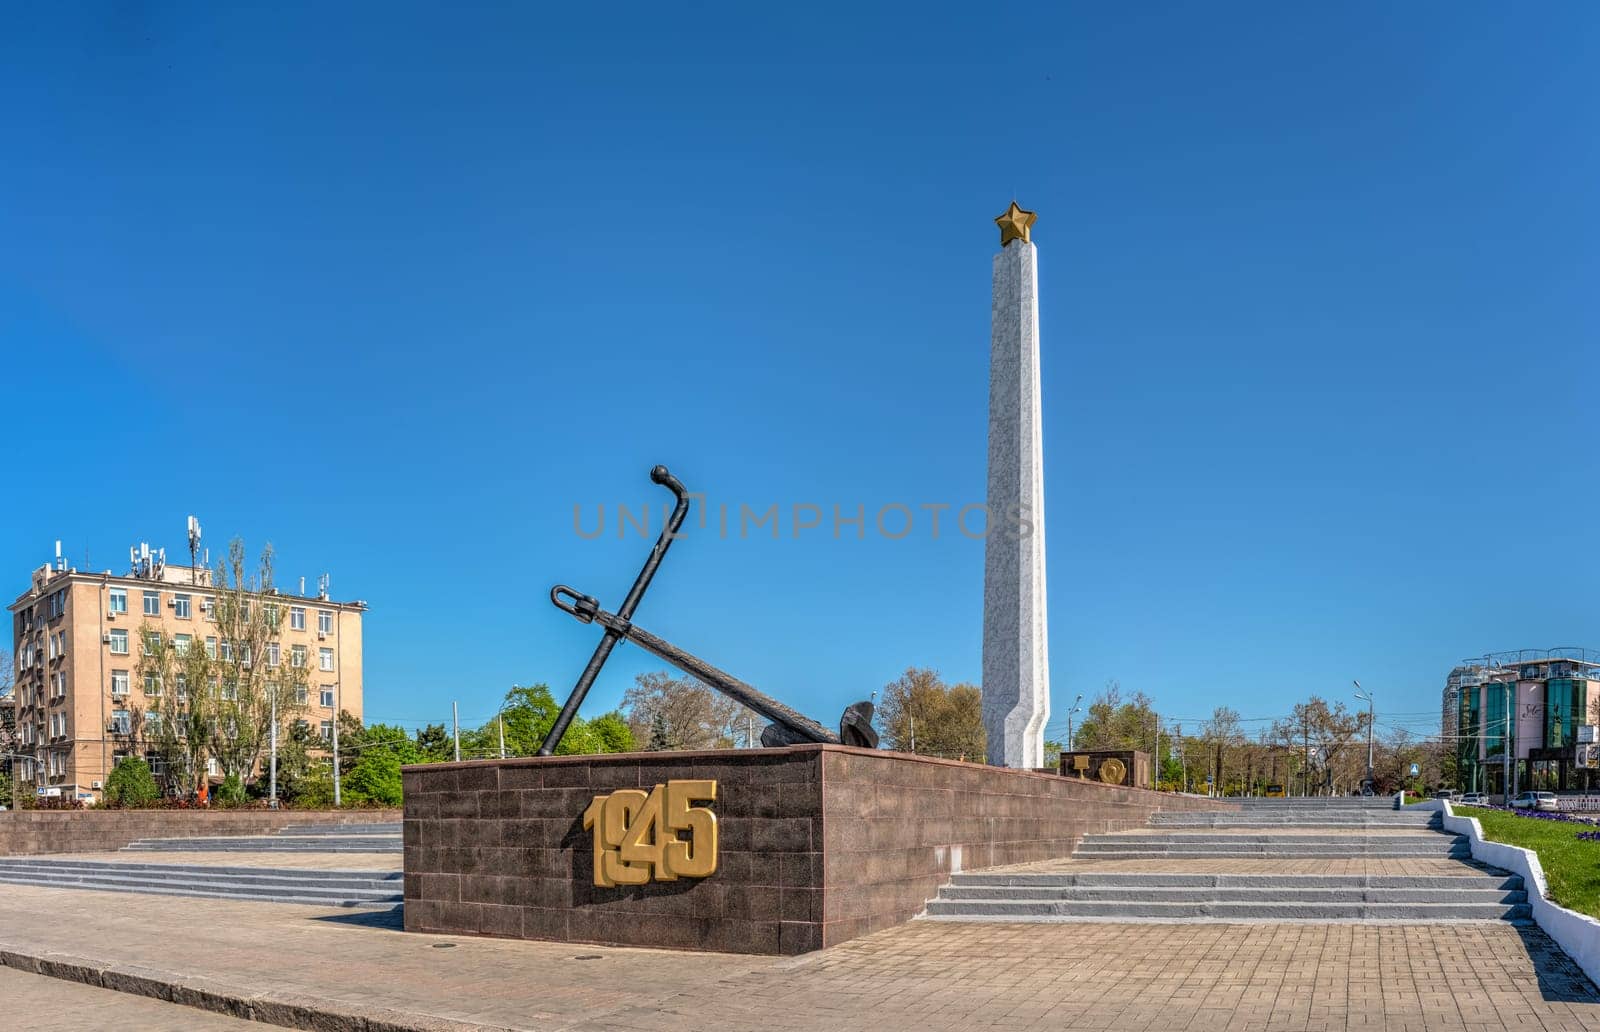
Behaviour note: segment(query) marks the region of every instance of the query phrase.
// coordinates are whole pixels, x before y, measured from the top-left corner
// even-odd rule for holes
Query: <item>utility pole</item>
[[[909,716],[910,728],[910,749],[913,754],[916,752],[915,721],[914,716]]]
[[[333,784],[334,808],[340,807],[342,802],[341,789],[341,774],[339,758],[339,726],[340,702],[341,696],[339,688],[339,682],[335,682],[335,688],[336,700],[334,708],[336,713],[332,723]]]
[[[1514,769],[1512,755],[1514,747],[1513,736],[1512,710],[1515,700],[1512,681],[1504,682],[1506,701],[1502,739],[1504,804],[1509,808],[1514,793],[1513,782]]]
[[[499,758],[502,760],[506,759],[506,753],[504,729],[503,718],[503,711],[497,715],[499,730]]]
[[[458,702],[452,701],[452,716],[454,747],[454,761],[460,762],[460,744],[459,725]]]
[[[1352,680],[1356,689],[1355,698],[1369,702],[1368,725],[1368,752],[1364,792],[1369,793],[1373,791],[1374,773],[1374,741],[1373,737],[1375,720],[1374,701],[1374,693],[1369,690],[1363,691],[1359,680]]]
[[[272,691],[270,702],[271,710],[270,716],[271,726],[270,730],[269,789],[269,807],[274,810],[278,808],[277,780],[277,760],[278,734],[276,696],[275,684],[268,689]]]
[[[1155,714],[1155,746],[1153,757],[1152,788],[1159,784],[1160,778],[1161,760],[1160,755],[1161,721],[1159,714]]]

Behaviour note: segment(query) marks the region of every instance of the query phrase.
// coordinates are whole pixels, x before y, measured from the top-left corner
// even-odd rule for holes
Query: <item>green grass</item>
[[[1596,831],[1596,826],[1512,815],[1506,812],[1475,807],[1457,807],[1458,815],[1474,817],[1480,821],[1485,835],[1490,840],[1533,850],[1538,857],[1547,881],[1551,898],[1562,906],[1600,919],[1600,841],[1579,840],[1576,836],[1581,831]]]

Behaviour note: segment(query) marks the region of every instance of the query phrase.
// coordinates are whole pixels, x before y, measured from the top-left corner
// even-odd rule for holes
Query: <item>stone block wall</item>
[[[823,754],[824,858],[824,897],[822,945],[829,946],[906,920],[920,912],[953,871],[973,870],[1068,856],[1084,835],[1143,827],[1154,811],[1237,809],[1216,801],[1061,777],[1052,773],[1026,772],[888,752],[827,748]]]
[[[417,766],[405,768],[405,926],[407,930],[771,954],[794,954],[820,948],[912,918],[952,872],[1068,855],[1083,834],[1142,826],[1156,809],[1231,809],[1215,801],[1091,783],[1040,773],[835,746],[805,745],[779,749],[534,758]],[[591,834],[582,829],[582,814],[595,796],[623,788],[645,789],[676,778],[718,781],[719,867],[711,877],[603,889],[593,885]]]
[[[16,811],[0,812],[0,855],[20,855],[112,851],[144,838],[193,837],[269,834],[294,824],[364,824],[400,821],[401,810],[338,811],[192,810],[140,810]]]

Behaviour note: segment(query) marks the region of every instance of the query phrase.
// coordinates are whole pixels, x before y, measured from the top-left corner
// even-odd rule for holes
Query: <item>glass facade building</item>
[[[1600,658],[1594,661],[1547,655],[1534,658],[1523,652],[1516,663],[1490,664],[1452,671],[1450,719],[1445,720],[1446,734],[1454,739],[1459,790],[1499,794],[1506,791],[1507,754],[1510,750],[1511,787],[1516,791],[1600,792],[1600,750],[1593,741],[1600,718]]]

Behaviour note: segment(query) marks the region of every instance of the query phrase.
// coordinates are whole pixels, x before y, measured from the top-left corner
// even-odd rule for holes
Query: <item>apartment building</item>
[[[1596,741],[1596,726],[1600,721],[1600,652],[1577,648],[1496,653],[1457,666],[1448,677],[1444,698],[1447,716],[1442,729],[1456,744],[1458,787],[1465,791],[1505,792],[1508,774],[1512,790],[1587,792],[1600,789],[1600,745]]]
[[[33,571],[29,588],[8,607],[12,616],[15,671],[16,775],[38,795],[98,800],[108,772],[124,757],[149,752],[137,715],[151,712],[151,700],[163,690],[158,678],[146,685],[138,675],[142,630],[155,631],[177,648],[227,649],[212,614],[217,601],[210,571],[201,565],[171,566],[146,547],[138,551],[128,574],[81,572],[59,559]],[[263,662],[288,664],[308,671],[304,710],[295,715],[329,738],[338,708],[360,717],[363,712],[362,620],[366,603],[333,601],[323,592],[307,596],[302,585],[300,595],[275,590],[249,597],[279,609],[279,641],[268,647]]]

